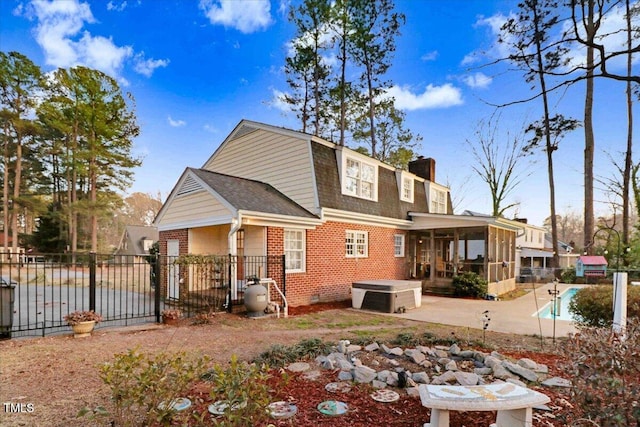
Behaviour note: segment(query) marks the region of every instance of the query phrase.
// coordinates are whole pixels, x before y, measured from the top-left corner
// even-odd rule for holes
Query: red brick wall
[[[394,253],[394,234],[407,234],[397,229],[332,222],[328,222],[314,230],[306,230],[306,273],[288,273],[286,279],[286,294],[289,305],[294,306],[306,305],[316,302],[345,300],[351,298],[351,285],[354,281],[370,279],[406,279],[408,270],[406,257],[395,258]],[[345,234],[346,230],[368,231],[368,258],[345,258]],[[267,233],[267,248],[269,255],[282,255],[284,251],[284,233],[282,228],[269,227]]]
[[[159,231],[159,237],[160,255],[167,255],[167,240],[179,240],[179,255],[183,255],[188,254],[188,249],[189,245],[188,238],[189,233],[187,229],[178,229],[180,230]],[[160,275],[160,283],[162,287],[163,296],[168,294],[168,283],[167,274],[164,268],[161,268]],[[180,286],[180,298],[186,297],[188,291],[187,286]],[[180,276],[188,283],[187,271],[186,270],[180,272]]]
[[[189,245],[188,238],[188,229],[178,229],[180,230],[159,231],[160,253],[163,255],[167,255],[167,240],[179,240],[179,255],[187,254]]]

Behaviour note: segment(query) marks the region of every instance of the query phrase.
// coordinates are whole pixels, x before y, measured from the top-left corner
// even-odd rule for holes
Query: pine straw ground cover
[[[100,366],[113,360],[114,356],[136,348],[145,353],[178,352],[207,355],[212,363],[227,364],[234,353],[242,360],[251,360],[274,344],[292,345],[305,338],[318,338],[328,342],[336,342],[340,339],[389,342],[399,335],[411,333],[419,336],[427,332],[446,341],[458,341],[461,347],[470,348],[469,342],[476,345],[482,342],[482,331],[478,330],[417,322],[345,309],[343,305],[327,304],[299,310],[292,309],[288,319],[251,319],[229,314],[217,314],[205,325],[192,325],[187,319],[178,327],[152,325],[111,330],[98,330],[88,339],[74,339],[70,335],[0,341],[0,403],[24,404],[25,411],[17,413],[0,410],[0,426],[110,426],[109,417],[90,420],[76,416],[80,408],[104,405],[109,409],[110,399],[109,390],[99,377]],[[419,398],[408,397],[402,393],[400,401],[392,403],[377,403],[370,398],[371,389],[364,385],[357,386],[347,395],[330,395],[323,386],[335,380],[335,372],[325,372],[315,381],[306,380],[299,374],[289,374],[289,381],[272,385],[272,399],[296,403],[299,411],[292,421],[270,421],[273,426],[315,426],[319,424],[330,426],[421,426],[429,420],[429,410],[421,406]],[[557,365],[562,361],[548,341],[540,352],[540,339],[535,337],[495,333],[487,331],[485,352],[495,349],[514,358],[527,357],[549,366],[551,375],[558,374]],[[555,426],[570,425],[572,406],[564,390],[539,389],[550,397],[554,415],[535,422],[535,426]],[[451,416],[451,426],[486,426],[495,419],[495,412],[453,412]],[[189,393],[195,413],[204,414],[212,400],[208,383],[202,381],[193,385]],[[321,401],[340,398],[351,408],[346,416],[328,418],[314,409]],[[188,425],[215,425],[213,420],[207,416],[204,424],[189,419]],[[279,376],[273,371],[272,382]]]

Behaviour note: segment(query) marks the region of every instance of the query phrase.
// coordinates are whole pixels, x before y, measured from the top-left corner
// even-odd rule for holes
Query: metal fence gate
[[[129,325],[160,321],[164,308],[179,308],[186,318],[200,313],[226,310],[230,312],[242,310],[244,289],[253,277],[272,278],[284,294],[286,290],[284,256],[211,256],[189,255],[170,257],[165,255],[145,256],[90,254],[40,254],[36,257],[13,254],[0,259],[0,336],[5,337],[40,336],[71,331],[63,317],[76,310],[94,310],[104,318],[96,328]],[[270,289],[273,299],[279,299],[276,290]]]

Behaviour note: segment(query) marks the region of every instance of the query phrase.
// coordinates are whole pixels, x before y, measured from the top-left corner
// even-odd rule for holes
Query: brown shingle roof
[[[203,169],[187,168],[192,172],[225,200],[235,208],[241,210],[283,215],[310,218],[319,218],[302,207],[270,185],[262,182],[218,173]]]

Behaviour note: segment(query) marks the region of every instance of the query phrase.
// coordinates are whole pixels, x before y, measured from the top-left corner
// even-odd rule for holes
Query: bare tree
[[[498,217],[504,216],[505,211],[517,205],[517,203],[504,205],[506,198],[521,182],[526,176],[530,175],[526,168],[519,169],[526,156],[524,136],[522,131],[515,135],[511,135],[508,131],[504,138],[500,137],[498,125],[490,121],[480,121],[475,132],[475,140],[466,140],[476,161],[472,167],[479,177],[488,184],[491,193],[492,203],[492,215]]]
[[[514,39],[509,44],[513,51],[509,56],[510,60],[520,66],[525,73],[526,81],[532,84],[534,89],[539,91],[542,101],[543,112],[542,119],[530,125],[526,131],[534,134],[525,150],[530,150],[541,144],[546,155],[549,192],[549,200],[553,254],[553,267],[559,267],[559,253],[556,218],[554,173],[553,164],[553,154],[557,147],[561,135],[567,131],[575,129],[577,122],[571,119],[566,119],[561,115],[551,116],[547,74],[563,65],[566,57],[567,48],[561,45],[551,41],[551,33],[558,28],[559,19],[557,11],[558,4],[556,0],[527,0],[518,5],[519,11],[516,17],[508,20],[502,27],[503,33],[512,37],[506,37],[502,41]]]

